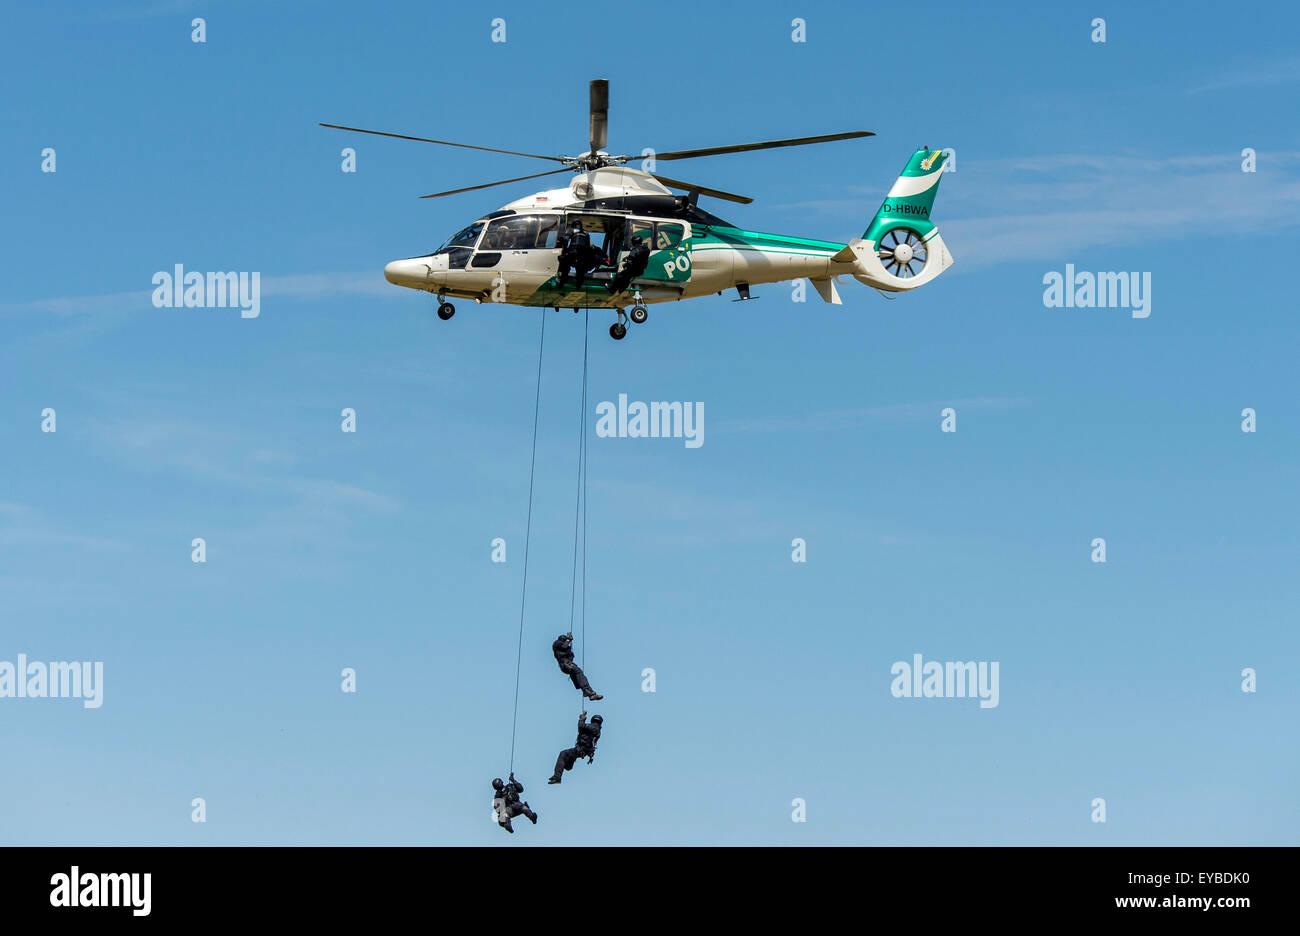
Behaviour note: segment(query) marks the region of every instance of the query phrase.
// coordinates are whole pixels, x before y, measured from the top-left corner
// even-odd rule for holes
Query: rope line
[[[584,320],[584,348],[579,420],[579,437],[577,478],[575,503],[574,545],[571,578],[571,598],[569,632],[573,633],[575,614],[578,608],[579,546],[581,542],[582,567],[581,610],[581,630],[580,665],[585,671],[585,621],[586,549],[587,456],[585,427],[586,423],[589,334],[589,309]]]
[[[581,664],[585,670],[585,652],[586,648],[585,627],[585,608],[587,569],[587,519],[588,453],[586,444],[585,415],[588,402],[588,371],[589,309],[585,312],[584,327],[584,352],[582,398],[582,406],[584,413],[581,449],[582,455],[582,573],[581,611],[582,633]]]
[[[523,636],[530,538],[531,534],[531,516],[533,504],[534,484],[540,401],[540,392],[545,329],[545,307],[542,313],[539,347],[532,447],[524,561],[517,657],[510,758],[510,770],[513,774],[513,762],[515,754]]]
[[[579,445],[577,453],[577,469],[575,499],[575,512],[571,577],[570,615],[569,622],[569,633],[573,633],[573,626],[575,618],[578,573],[579,537],[579,524],[581,517],[581,502],[583,467],[583,424],[585,417],[585,401],[580,403],[579,426]]]

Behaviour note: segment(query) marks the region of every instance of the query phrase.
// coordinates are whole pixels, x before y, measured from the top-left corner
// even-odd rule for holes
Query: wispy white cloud
[[[203,427],[189,421],[173,418],[136,418],[129,420],[103,420],[90,422],[91,431],[102,451],[140,471],[178,473],[193,480],[231,486],[287,498],[286,503],[295,503],[323,511],[362,511],[372,513],[393,513],[400,506],[394,498],[350,483],[329,479],[277,473],[276,468],[293,468],[298,460],[294,455],[252,443],[246,435]]]
[[[260,277],[260,291],[263,299],[313,300],[333,296],[347,296],[373,298],[394,297],[403,293],[385,280],[381,271],[304,274]],[[138,311],[152,311],[152,288],[140,290],[89,295],[45,298],[21,302],[0,304],[0,315],[43,315],[61,318],[81,316],[123,315]]]
[[[803,431],[821,432],[856,428],[875,422],[903,422],[935,419],[944,407],[992,410],[1014,408],[1028,405],[1029,399],[1014,397],[978,397],[954,400],[882,404],[852,409],[817,412],[794,417],[761,419],[724,423],[709,431],[720,434],[735,433]]]
[[[1191,88],[1188,92],[1194,94],[1225,90],[1300,82],[1300,59],[1287,59],[1268,62],[1252,63],[1233,69],[1223,71],[1207,81]]]
[[[1012,262],[1059,259],[1090,248],[1128,247],[1193,237],[1255,234],[1300,223],[1300,151],[1262,151],[1257,154],[1257,172],[1243,174],[1239,152],[1174,156],[1065,154],[961,162],[958,172],[946,179],[937,199],[935,218],[957,262],[950,275]],[[782,207],[819,211],[830,216],[851,216],[864,223],[875,208],[863,210],[863,202],[853,193],[844,199],[812,201]]]
[[[75,547],[119,551],[127,548],[125,543],[114,539],[91,536],[60,529],[51,523],[35,509],[12,502],[0,502],[0,548],[25,548],[42,546]]]
[[[261,277],[261,291],[263,297],[280,297],[298,300],[308,300],[337,295],[373,297],[398,297],[409,294],[387,282],[381,270],[371,270],[362,272],[346,273],[324,273]]]
[[[1030,260],[1057,260],[1087,249],[1135,247],[1154,242],[1233,234],[1254,235],[1300,223],[1300,154],[1293,152],[1261,152],[1256,173],[1242,173],[1240,154],[1159,158],[1129,156],[1110,158],[1074,155],[1003,161],[997,164],[970,167],[962,181],[956,217],[938,222],[959,264],[953,270],[974,270],[1003,263]]]
[[[100,11],[99,18],[105,20],[140,19],[176,15],[193,12],[197,13],[201,9],[211,9],[213,4],[204,0],[155,0],[155,2],[129,7],[117,3],[111,8]]]

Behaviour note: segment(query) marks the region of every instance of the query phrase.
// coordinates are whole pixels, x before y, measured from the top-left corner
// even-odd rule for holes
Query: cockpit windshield
[[[462,247],[467,248],[474,248],[480,233],[484,227],[484,222],[478,221],[466,227],[449,238],[434,254],[450,252],[452,248]]]

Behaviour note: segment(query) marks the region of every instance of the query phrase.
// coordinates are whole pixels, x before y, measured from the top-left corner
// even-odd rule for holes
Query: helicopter
[[[751,299],[751,286],[806,278],[826,303],[841,304],[836,282],[845,275],[884,293],[906,292],[928,283],[954,262],[930,215],[947,152],[922,146],[914,152],[861,237],[845,243],[749,231],[724,220],[698,206],[700,195],[745,205],[754,199],[628,166],[629,157],[606,152],[610,82],[604,78],[590,81],[588,150],[576,156],[542,155],[324,123],[326,128],[558,162],[558,169],[420,196],[437,198],[569,172],[575,175],[566,187],[538,192],[509,203],[462,228],[432,253],[387,263],[384,276],[392,284],[435,294],[440,318],[448,321],[456,311],[451,298],[534,307],[615,310],[610,336],[619,341],[627,335],[627,319],[639,325],[647,321],[649,304],[689,299],[736,288],[738,301]],[[823,143],[875,136],[867,130],[655,153],[642,165],[732,153]]]

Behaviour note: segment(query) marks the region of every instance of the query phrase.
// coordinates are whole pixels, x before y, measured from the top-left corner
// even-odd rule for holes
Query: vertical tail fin
[[[878,288],[896,291],[912,289],[934,278],[954,262],[930,217],[947,152],[923,147],[913,154],[860,239],[850,244],[857,256],[858,280]]]
[[[946,151],[921,148],[913,154],[863,235],[863,239],[879,243],[881,235],[900,223],[909,226],[924,238],[934,229],[930,215],[947,155]]]

